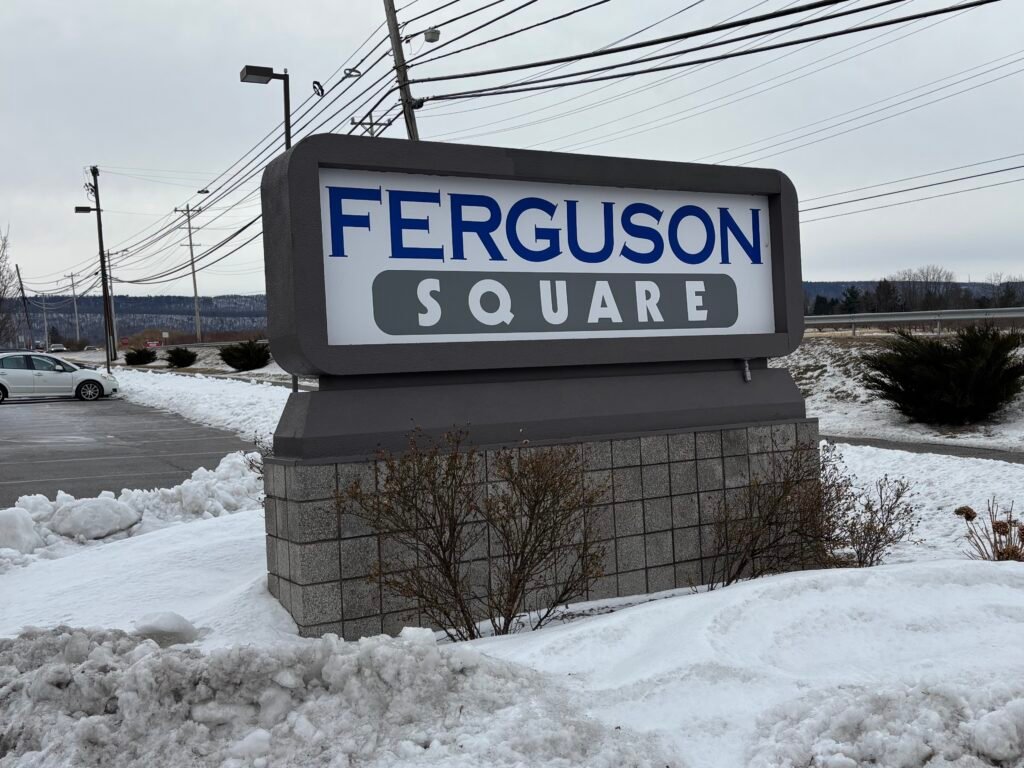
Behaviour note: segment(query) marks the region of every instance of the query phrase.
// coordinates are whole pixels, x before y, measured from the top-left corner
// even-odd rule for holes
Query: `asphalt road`
[[[0,406],[0,509],[11,506],[20,495],[40,492],[52,499],[59,489],[80,498],[95,496],[107,489],[117,494],[124,488],[174,487],[200,466],[212,468],[228,453],[253,447],[231,433],[191,423],[182,417],[116,399],[88,402],[66,399],[44,400],[8,400]]]
[[[857,437],[843,437],[823,435],[821,437],[833,443],[842,443],[918,453],[934,454],[995,460],[1013,463],[1024,464],[1024,452],[949,444],[927,443],[911,443],[881,439]]]

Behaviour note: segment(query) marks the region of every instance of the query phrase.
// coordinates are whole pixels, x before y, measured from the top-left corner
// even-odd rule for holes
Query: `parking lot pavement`
[[[119,399],[106,399],[90,403],[73,400],[22,401],[9,399],[0,406],[0,509],[11,506],[19,496],[38,492],[52,498],[59,489],[78,497],[95,496],[107,489],[117,494],[123,489],[170,487],[181,483],[198,467],[214,468],[227,453],[254,447],[231,433],[195,424],[177,415],[133,404]]]

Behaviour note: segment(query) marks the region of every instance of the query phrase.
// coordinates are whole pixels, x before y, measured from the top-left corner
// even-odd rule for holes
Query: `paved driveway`
[[[71,400],[24,401],[9,400],[0,405],[0,508],[11,506],[20,495],[39,492],[52,498],[59,489],[78,497],[94,496],[107,489],[117,494],[123,488],[151,488],[176,486],[200,466],[212,468],[229,452],[253,447],[231,433],[191,423],[181,417],[117,399],[89,403]]]

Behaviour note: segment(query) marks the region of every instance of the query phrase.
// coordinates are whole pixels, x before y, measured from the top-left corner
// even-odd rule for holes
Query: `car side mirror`
[[[58,365],[55,366],[54,370],[58,372],[65,372],[66,370],[64,366],[58,364]]]

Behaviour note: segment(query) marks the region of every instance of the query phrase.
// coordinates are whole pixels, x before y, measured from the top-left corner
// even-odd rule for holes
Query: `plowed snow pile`
[[[232,453],[223,458],[214,470],[198,468],[189,479],[175,487],[149,490],[125,489],[116,498],[112,492],[104,492],[98,497],[81,500],[60,491],[53,501],[40,494],[21,496],[12,508],[0,510],[0,574],[14,565],[25,565],[39,557],[50,558],[64,556],[78,550],[83,544],[112,541],[148,533],[173,523],[212,518],[247,510],[262,508],[263,486],[261,477],[249,467],[248,460],[257,456]]]
[[[275,386],[266,382],[231,380],[200,375],[191,376],[171,374],[164,374],[120,368],[116,373],[121,389],[121,396],[135,403],[177,413],[192,421],[237,433],[244,441],[257,439],[270,442],[290,393],[287,387]]]
[[[407,629],[400,638],[374,638],[347,644],[330,635],[318,641],[269,648],[235,647],[205,654],[182,646],[162,650],[155,642],[115,631],[80,631],[63,627],[0,641],[0,767],[40,768],[76,765],[128,766],[325,767],[335,768],[416,765],[476,768],[483,766],[587,766],[597,768],[682,765],[657,753],[657,740],[602,726],[580,714],[557,683],[537,673],[486,657],[466,645],[437,646],[430,630]]]

